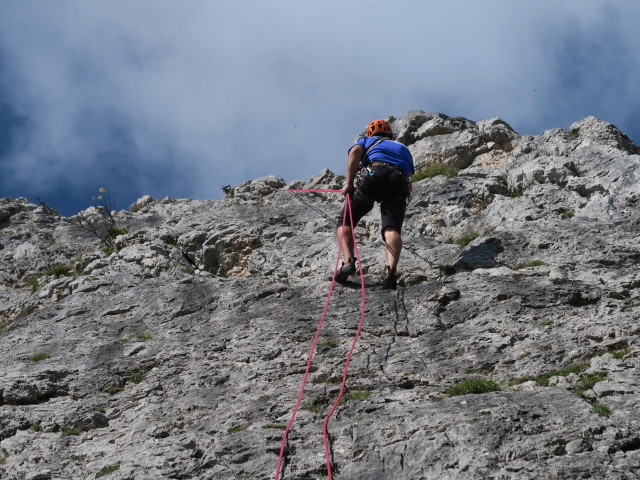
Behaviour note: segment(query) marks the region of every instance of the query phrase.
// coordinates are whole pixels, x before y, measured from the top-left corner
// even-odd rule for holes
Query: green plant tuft
[[[480,233],[474,232],[470,232],[460,237],[453,241],[456,244],[465,247],[471,243],[474,239],[480,236]]]
[[[30,289],[32,293],[36,292],[39,286],[39,280],[43,275],[41,274],[37,274],[39,275],[34,275],[25,280],[24,285],[25,287]]]
[[[332,376],[327,373],[323,373],[325,374],[320,374],[314,377],[311,382],[315,385],[322,384],[329,385],[336,384],[340,384],[343,378],[339,376]]]
[[[492,392],[501,390],[500,389],[499,385],[494,381],[487,379],[480,378],[478,379],[471,379],[464,381],[445,390],[444,393],[450,396],[457,396],[471,394],[480,394]]]
[[[325,403],[321,400],[316,400],[311,404],[304,407],[302,408],[313,413],[318,413],[318,414],[323,412],[325,408]]]
[[[144,381],[146,377],[146,374],[154,367],[151,366],[147,367],[142,367],[140,368],[129,376],[127,378],[127,382],[134,383],[140,383]]]
[[[25,318],[32,314],[33,313],[39,310],[37,306],[33,306],[28,308],[27,308],[21,312],[20,313],[16,318],[19,319]],[[0,330],[2,330],[2,326],[0,323]]]
[[[542,266],[546,265],[547,264],[543,261],[539,260],[532,260],[516,268],[516,270],[527,268]]]
[[[56,265],[51,268],[43,274],[46,276],[54,276],[57,278],[70,275],[70,274],[73,269],[73,267],[69,265]]]
[[[64,436],[76,436],[81,434],[82,433],[80,429],[74,428],[63,428],[61,431],[61,435]]]
[[[591,404],[598,415],[607,417],[612,414],[612,409],[609,407],[605,405],[598,402]]]
[[[616,350],[609,351],[614,359],[621,359],[625,356],[631,351],[631,347],[627,347]]]
[[[128,377],[126,381],[133,383],[141,383],[145,378],[145,374],[142,372],[136,372]]]
[[[113,226],[108,229],[105,233],[105,235],[109,238],[115,239],[118,236],[127,234],[129,232],[128,228],[121,228]]]
[[[250,423],[248,423],[246,424],[234,427],[229,428],[227,431],[229,433],[234,433],[246,430],[253,424]]]
[[[578,381],[575,386],[575,393],[581,396],[587,391],[593,388],[596,383],[606,380],[607,376],[601,372],[593,372],[588,374],[582,375]]]
[[[455,168],[443,163],[430,163],[414,174],[412,178],[415,182],[422,180],[422,179],[434,177],[439,175],[443,175],[447,178],[453,178],[458,176],[459,169]]]
[[[337,476],[340,472],[340,470],[337,464],[332,464],[331,467],[331,473],[332,477],[335,476]],[[323,477],[327,477],[329,476],[326,470],[324,470],[319,474]]]
[[[550,378],[557,376],[566,376],[572,373],[576,373],[576,374],[584,372],[589,366],[589,362],[584,362],[575,364],[556,370],[540,375],[534,378],[528,378],[525,380],[533,380],[540,386],[548,386]]]
[[[118,386],[110,386],[105,389],[104,392],[110,395],[113,395],[120,392],[124,390],[124,387]]]
[[[145,341],[149,340],[153,338],[151,334],[146,332],[137,332],[136,334],[136,338],[141,341]]]
[[[3,322],[0,322],[0,333],[4,331],[11,323],[11,321],[9,320],[7,320]]]
[[[39,352],[28,358],[29,361],[34,362],[38,362],[52,357],[53,356],[46,352]]]
[[[359,401],[364,400],[368,398],[372,395],[372,392],[367,390],[361,389],[353,389],[346,393],[341,399],[339,403],[341,405],[347,402],[352,401]]]
[[[114,472],[118,471],[121,467],[118,465],[110,465],[103,467],[100,471],[96,473],[95,478],[99,478]]]

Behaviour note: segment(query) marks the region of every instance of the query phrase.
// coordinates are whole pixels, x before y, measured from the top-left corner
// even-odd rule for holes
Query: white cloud
[[[634,23],[640,8],[634,1],[477,1],[427,2],[417,0],[392,3],[356,0],[348,2],[253,1],[59,1],[5,2],[0,20],[0,51],[4,56],[4,95],[15,109],[29,117],[28,146],[0,161],[3,178],[13,165],[12,183],[32,190],[52,183],[51,178],[67,179],[74,185],[120,181],[103,176],[129,168],[135,175],[126,182],[134,197],[144,194],[209,197],[219,194],[219,186],[270,173],[289,178],[307,178],[326,166],[338,171],[344,168],[345,152],[354,136],[373,118],[420,109],[479,120],[500,115],[522,133],[539,133],[545,128],[562,127],[591,113],[618,124],[630,121],[638,106],[634,99],[640,65],[634,53],[640,46]],[[572,62],[572,47],[580,50],[579,63]],[[580,82],[568,83],[572,73],[583,74]],[[616,91],[605,89],[613,81]],[[587,53],[597,46],[593,58]]]

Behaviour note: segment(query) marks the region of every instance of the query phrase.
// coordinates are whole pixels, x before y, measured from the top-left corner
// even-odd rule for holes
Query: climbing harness
[[[360,190],[364,184],[367,177],[375,175],[375,171],[371,167],[371,165],[382,163],[381,161],[376,163],[372,162],[366,166],[361,166],[355,175],[354,179],[354,183],[356,190]],[[364,152],[361,160],[361,164],[367,157],[369,152],[376,146],[387,139],[385,138],[379,138],[371,144]]]
[[[342,399],[346,383],[349,363],[361,331],[364,320],[365,308],[365,290],[364,277],[358,249],[355,237],[355,229],[351,228],[351,233],[356,257],[359,267],[359,272],[361,283],[361,311],[359,323],[344,365],[342,381],[338,395],[332,407],[323,422],[323,439],[328,480],[332,480],[331,457],[327,429],[329,420]],[[338,242],[338,252],[331,283],[324,307],[309,353],[306,367],[299,393],[292,414],[283,434],[274,480],[278,480],[280,473],[288,435],[300,406],[310,370],[312,359],[327,311],[336,280],[336,275],[342,251],[342,242]],[[343,226],[346,226],[347,210],[352,225],[353,221],[349,193],[345,197],[346,206],[343,217]],[[292,190],[299,192],[334,193],[341,193],[343,190]]]

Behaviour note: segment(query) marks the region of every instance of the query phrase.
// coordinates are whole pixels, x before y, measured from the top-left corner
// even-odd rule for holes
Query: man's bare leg
[[[351,227],[347,226],[342,226],[337,229],[337,240],[342,247],[343,263],[348,263],[350,259],[355,259],[353,240],[352,235],[352,231]]]
[[[384,230],[383,234],[385,241],[385,249],[387,264],[390,268],[392,270],[396,268],[398,264],[402,247],[402,239],[400,233],[394,228],[389,227]]]

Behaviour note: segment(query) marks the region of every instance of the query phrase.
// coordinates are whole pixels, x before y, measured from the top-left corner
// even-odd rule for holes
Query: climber
[[[346,185],[342,193],[349,194],[354,225],[352,225],[347,211],[346,222],[343,227],[345,205],[338,219],[337,240],[342,244],[343,262],[335,277],[336,281],[343,282],[356,271],[352,231],[363,216],[370,212],[376,202],[380,202],[381,222],[381,232],[385,247],[386,262],[383,289],[395,289],[397,282],[396,271],[402,247],[401,230],[405,215],[407,200],[412,189],[411,175],[415,173],[412,156],[406,146],[394,140],[391,126],[384,120],[375,120],[368,125],[365,137],[359,139],[348,151]]]

